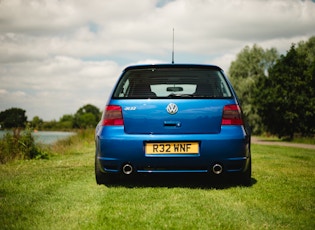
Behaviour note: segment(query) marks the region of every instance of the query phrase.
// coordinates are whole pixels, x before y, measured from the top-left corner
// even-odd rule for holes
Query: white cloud
[[[4,97],[8,92],[6,89],[0,89],[0,96]]]
[[[36,115],[49,119],[58,118],[64,114],[59,112],[74,114],[78,108],[88,103],[91,103],[102,108],[105,104],[109,93],[117,77],[120,73],[120,68],[116,63],[108,61],[92,62],[94,61],[84,61],[68,57],[57,57],[41,61],[14,63],[3,65],[6,70],[0,73],[1,88],[0,95],[4,95],[0,97],[0,110],[11,107],[20,107],[26,110],[31,118]]]
[[[315,3],[309,0],[174,0],[117,0],[113,1],[83,0],[0,0],[0,111],[13,106],[24,107],[30,117],[37,115],[46,119],[58,118],[66,113],[73,113],[80,107],[87,103],[93,103],[101,108],[106,103],[107,97],[122,68],[130,64],[171,62],[172,42],[172,29],[175,28],[175,62],[217,64],[227,72],[231,62],[239,51],[247,45],[258,44],[265,48],[275,47],[281,52],[288,50],[291,45],[314,35]]]

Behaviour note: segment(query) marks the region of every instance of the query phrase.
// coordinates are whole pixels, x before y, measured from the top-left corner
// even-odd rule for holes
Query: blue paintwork
[[[184,135],[160,134],[154,134],[150,135],[142,134],[138,134],[126,135],[122,127],[112,127],[101,128],[97,134],[97,147],[98,159],[104,171],[111,172],[120,172],[122,166],[126,163],[132,164],[135,169],[139,169],[139,172],[151,172],[154,170],[142,170],[150,166],[153,168],[170,168],[173,166],[179,168],[178,172],[207,172],[211,165],[219,162],[225,166],[227,171],[242,171],[249,156],[248,147],[248,141],[244,129],[240,126],[230,126],[222,127],[220,135],[204,134],[188,134]],[[182,141],[199,141],[200,145],[200,151],[199,155],[173,155],[145,156],[144,145],[146,141],[150,142],[159,141],[157,142]],[[238,168],[230,168],[227,166],[237,164],[241,166]],[[177,170],[163,170],[166,172],[177,172]]]
[[[198,102],[194,99],[145,99],[139,100],[112,100],[111,103],[115,105],[116,104],[122,106],[125,125],[125,132],[130,134],[159,133],[167,134],[200,133],[219,133],[221,128],[221,123],[223,107],[224,105],[236,103],[234,99],[221,99],[217,100],[213,99],[209,100],[199,100]],[[166,110],[167,105],[174,102],[178,107],[179,111],[173,115],[168,114]],[[165,121],[167,123],[180,123],[180,126],[175,127],[169,126],[168,127],[164,126]],[[133,107],[137,110],[125,110],[126,107]]]
[[[246,170],[250,160],[250,135],[248,130],[243,126],[221,126],[222,113],[224,105],[233,104],[239,104],[233,90],[234,98],[226,99],[132,99],[125,100],[121,99],[110,99],[108,104],[121,106],[123,111],[124,126],[104,126],[99,125],[96,129],[96,161],[102,172],[107,173],[121,173],[123,165],[127,163],[131,164],[136,172],[141,173],[181,173],[186,172],[207,173],[215,163],[219,163],[223,165],[224,172],[243,172]],[[199,142],[199,154],[171,155],[145,155],[145,142],[182,142],[184,141]],[[166,106],[170,103],[174,103],[178,106],[179,110],[176,114],[171,115],[166,112]],[[204,65],[193,65],[191,67],[216,68],[221,71],[219,67],[208,66]],[[143,67],[129,67],[123,72],[133,69]],[[191,65],[171,65],[176,67],[187,66]]]

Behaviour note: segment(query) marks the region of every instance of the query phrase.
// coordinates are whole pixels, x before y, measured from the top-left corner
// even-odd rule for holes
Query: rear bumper
[[[242,172],[246,170],[250,159],[250,137],[241,126],[222,127],[221,134],[201,134],[179,135],[126,135],[120,127],[111,127],[101,128],[96,134],[96,160],[100,167],[101,171],[109,173],[122,173],[124,166],[131,165],[133,173],[205,173],[212,172],[214,164],[218,164],[222,166],[222,172]],[[162,155],[154,156],[145,154],[145,142],[176,142],[195,141],[199,142],[199,154],[171,155]]]

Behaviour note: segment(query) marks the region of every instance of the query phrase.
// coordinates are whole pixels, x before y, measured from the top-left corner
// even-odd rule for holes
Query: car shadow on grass
[[[251,185],[243,185],[238,181],[234,178],[230,177],[219,176],[201,175],[153,175],[149,175],[142,175],[122,176],[118,178],[110,184],[106,184],[107,187],[115,187],[138,188],[154,187],[177,188],[205,189],[226,189],[234,187],[251,187],[258,182],[255,178],[251,178]]]

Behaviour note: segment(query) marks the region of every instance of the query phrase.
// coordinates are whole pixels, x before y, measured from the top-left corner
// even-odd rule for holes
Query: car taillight
[[[222,123],[220,124],[225,125],[243,125],[243,121],[240,108],[238,105],[226,105],[223,110]]]
[[[105,111],[102,122],[103,127],[104,126],[115,126],[124,125],[124,123],[122,115],[122,109],[120,106],[112,105],[108,105],[107,107],[106,105]]]

